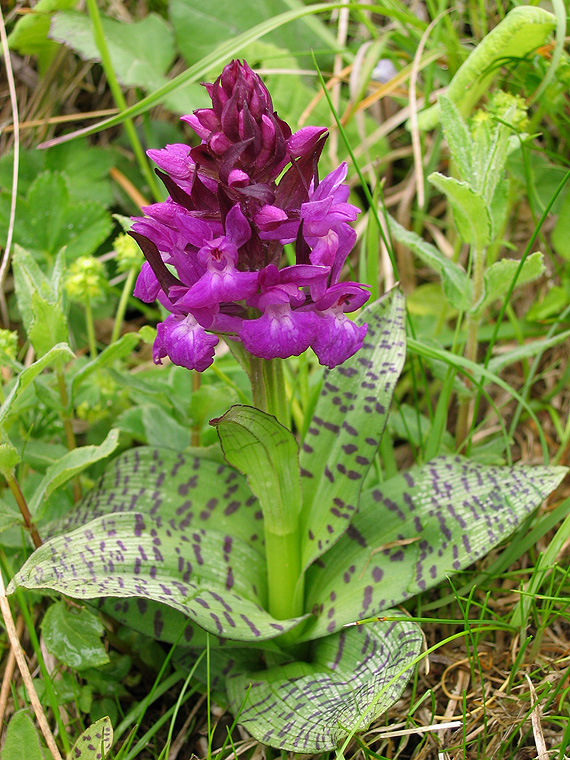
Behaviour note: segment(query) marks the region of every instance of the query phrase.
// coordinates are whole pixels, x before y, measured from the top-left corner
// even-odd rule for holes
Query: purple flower
[[[319,183],[316,166],[326,138],[326,128],[307,126],[292,135],[290,127],[276,115],[267,87],[245,62],[232,61],[213,84],[206,85],[213,106],[183,117],[202,141],[194,148],[178,143],[148,153],[159,167],[158,174],[170,194],[167,201],[143,208],[146,217],[135,220],[132,232],[147,259],[136,283],[135,294],[147,303],[157,298],[171,314],[158,328],[153,357],[159,364],[166,355],[176,364],[201,371],[211,364],[219,333],[239,342],[253,355],[267,359],[298,355],[312,345],[320,362],[332,368],[359,349],[367,328],[355,326],[344,314],[360,307],[369,295],[357,283],[339,284],[341,271],[357,237],[351,225],[359,210],[348,202],[347,167],[344,163]],[[282,267],[283,243],[295,243],[296,265]]]
[[[213,363],[214,349],[218,342],[218,338],[206,332],[192,314],[184,315],[172,314],[164,322],[158,325],[157,336],[153,348],[153,358],[155,363],[162,364],[162,359],[167,356],[171,359],[174,364],[202,372]]]

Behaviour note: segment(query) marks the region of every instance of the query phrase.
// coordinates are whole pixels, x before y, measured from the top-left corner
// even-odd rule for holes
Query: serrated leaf
[[[264,744],[304,754],[334,750],[349,733],[367,728],[369,724],[399,699],[411,675],[411,667],[422,646],[422,635],[418,625],[402,617],[401,621],[376,623],[360,627],[352,627],[320,640],[315,644],[310,663],[285,664],[263,671],[230,673],[226,684],[231,710],[239,717],[239,721],[256,739]]]
[[[529,513],[536,509],[568,472],[564,467],[497,467],[481,465],[459,457],[440,457],[422,466],[411,469],[362,494],[360,511],[346,534],[307,574],[306,598],[319,607],[319,615],[315,622],[310,621],[303,637],[313,639],[338,630],[348,622],[375,615],[443,581],[447,576],[468,566],[509,536]]]
[[[28,503],[29,508],[32,514],[36,515],[42,501],[46,499],[56,489],[92,464],[111,455],[117,447],[119,442],[119,432],[112,428],[101,445],[88,445],[76,448],[68,452],[56,462],[49,467]]]
[[[368,331],[362,348],[344,364],[325,373],[321,392],[300,455],[303,501],[301,520],[303,528],[303,568],[307,567],[339,538],[346,530],[357,509],[363,481],[378,447],[385,426],[392,394],[405,359],[404,301],[400,290],[394,289],[364,310],[357,321],[368,323]]]
[[[556,16],[541,8],[527,5],[513,8],[507,15],[479,44],[455,74],[445,94],[459,109],[463,116],[467,116],[483,94],[487,91],[503,63],[508,63],[510,59],[522,59],[543,45],[556,27]],[[440,118],[439,103],[418,114],[418,127],[423,130],[429,130],[436,127]]]
[[[49,753],[43,748],[38,730],[37,730],[28,710],[20,710],[13,715],[9,722],[2,751],[2,760],[20,760],[24,757],[23,752],[25,747],[25,760],[47,760],[51,753]]]
[[[60,304],[51,302],[42,298],[37,292],[32,295],[32,301],[31,305],[33,317],[28,333],[28,337],[37,355],[42,356],[48,352],[54,345],[64,342],[68,339],[68,329],[67,320]]]
[[[473,160],[474,146],[470,131],[453,102],[447,96],[440,96],[439,101],[442,126],[452,157],[455,162],[463,180],[475,186]]]
[[[473,313],[479,314],[495,301],[502,298],[508,291],[515,274],[519,267],[520,261],[512,259],[501,259],[486,269],[484,273],[484,291],[481,299],[472,309]],[[537,279],[543,275],[546,270],[543,259],[543,253],[536,252],[527,257],[517,279],[516,286],[522,286]]]
[[[147,90],[154,90],[165,83],[165,75],[174,55],[173,36],[170,27],[158,14],[150,13],[135,23],[125,23],[103,16],[101,22],[113,69],[119,81],[125,86],[140,86]],[[74,11],[64,11],[56,14],[52,21],[50,32],[50,37],[69,46],[85,60],[100,61],[100,54],[94,39],[91,20],[88,15]]]
[[[71,760],[102,760],[107,757],[112,747],[113,741],[113,731],[111,721],[109,717],[105,716],[83,731],[73,746],[69,756]]]
[[[17,378],[4,402],[0,407],[0,425],[5,420],[15,402],[21,394],[35,378],[35,377],[47,367],[53,364],[58,364],[75,356],[67,344],[58,344],[51,349],[46,354],[24,370]]]
[[[54,655],[64,664],[77,670],[81,670],[91,667],[98,667],[110,661],[101,640],[104,628],[99,618],[87,609],[77,610],[68,607],[66,603],[62,601],[51,605],[44,616],[41,627],[45,643],[49,652]]]
[[[481,194],[475,191],[471,186],[452,177],[448,177],[438,172],[429,175],[428,180],[441,192],[445,194],[450,203],[458,230],[464,241],[480,250],[484,249],[490,243],[493,238],[492,222],[487,203]]]
[[[51,589],[79,599],[89,599],[107,596],[124,598],[135,597],[165,604],[181,612],[206,630],[220,636],[245,641],[275,637],[295,627],[302,618],[277,622],[263,607],[266,597],[265,561],[253,547],[243,540],[214,528],[197,530],[190,528],[177,530],[162,517],[131,512],[114,514],[96,518],[83,527],[48,541],[36,550],[11,582],[7,593],[13,593],[17,585],[32,589]]]
[[[465,309],[467,304],[471,303],[471,295],[472,285],[464,269],[446,256],[437,248],[412,231],[408,230],[401,225],[393,217],[388,217],[388,224],[390,232],[394,238],[418,256],[422,261],[440,275],[445,294],[450,304],[456,309],[461,310]]]
[[[238,405],[233,407],[220,418],[212,422],[217,428],[224,454],[228,462],[246,475],[253,493],[258,497],[263,514],[265,527],[276,533],[296,532],[301,502],[300,476],[297,456],[298,448],[294,436],[272,416],[252,407]]]
[[[39,266],[29,251],[15,243],[12,267],[13,267],[16,296],[19,310],[26,332],[29,332],[33,320],[32,299],[35,294],[41,294],[46,297],[51,296],[55,300],[52,287]]]

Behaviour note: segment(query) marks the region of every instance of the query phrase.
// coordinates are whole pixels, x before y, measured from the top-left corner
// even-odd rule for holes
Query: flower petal
[[[155,363],[162,364],[161,359],[167,356],[177,365],[202,372],[213,363],[214,347],[219,342],[216,336],[206,333],[193,316],[189,314],[188,316],[171,315],[162,323],[158,325],[156,337],[153,348],[153,358]]]

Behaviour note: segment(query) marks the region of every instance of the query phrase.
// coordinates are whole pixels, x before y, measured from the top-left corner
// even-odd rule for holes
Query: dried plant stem
[[[29,532],[35,546],[37,548],[42,545],[42,541],[34,523],[25,498],[21,490],[18,482],[15,476],[10,472],[4,472],[4,476],[13,495],[19,508],[25,523],[26,527]]]
[[[15,83],[3,15],[0,6],[0,37],[5,65],[13,117],[14,139],[14,149],[12,179],[12,191],[6,244],[0,267],[0,315],[5,328],[9,328],[9,319],[8,310],[3,288],[4,283],[7,276],[10,263],[17,197],[19,160],[20,135],[19,130],[19,117]]]
[[[13,647],[10,650],[7,659],[0,692],[0,727],[3,723],[8,701],[11,691],[12,680],[16,664],[16,660]],[[24,628],[24,620],[22,615],[19,615],[16,624],[16,634],[19,641]]]
[[[485,247],[480,249],[473,247],[473,290],[472,307],[479,302],[483,292],[485,264],[487,252]],[[460,402],[456,432],[456,445],[462,445],[467,437],[472,423],[473,405],[471,399],[466,399]],[[467,336],[464,357],[476,363],[478,347],[478,337],[480,318],[480,314],[473,314],[468,317]]]
[[[10,606],[5,594],[5,589],[3,579],[0,572],[0,610],[2,614],[10,643],[39,726],[54,760],[63,760],[58,748],[39,699],[18,637]]]

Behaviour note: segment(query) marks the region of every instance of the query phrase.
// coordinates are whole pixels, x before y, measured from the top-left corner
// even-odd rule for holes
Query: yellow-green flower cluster
[[[65,282],[65,288],[69,298],[73,301],[83,303],[86,301],[93,302],[102,298],[104,294],[105,271],[103,263],[98,259],[92,256],[82,256],[72,263],[67,274]]]
[[[17,332],[6,329],[0,329],[0,350],[4,352],[10,359],[16,359],[18,347],[18,337]]]
[[[116,257],[117,267],[120,272],[125,272],[135,267],[139,268],[143,261],[143,258],[140,249],[134,240],[128,234],[120,234],[115,239],[113,243],[113,247],[116,253]]]

